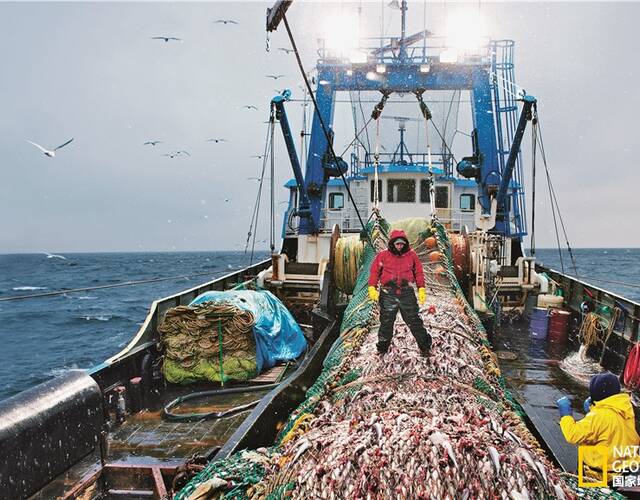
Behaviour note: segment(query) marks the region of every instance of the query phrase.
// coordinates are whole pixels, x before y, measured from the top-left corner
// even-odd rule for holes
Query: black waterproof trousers
[[[405,286],[400,288],[392,288],[382,287],[380,293],[380,323],[377,346],[378,352],[385,353],[389,348],[393,334],[393,326],[399,309],[403,319],[410,329],[422,353],[430,349],[432,341],[431,337],[426,330],[422,321],[418,313],[419,310],[414,290],[409,286]]]

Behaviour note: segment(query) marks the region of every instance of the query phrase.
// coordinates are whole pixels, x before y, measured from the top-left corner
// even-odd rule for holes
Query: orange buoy
[[[442,255],[440,252],[436,251],[429,253],[429,260],[432,262],[436,262],[441,260],[442,256]]]
[[[427,238],[426,237],[425,242],[427,248],[435,248],[437,244],[437,241],[435,237],[431,236]]]
[[[441,275],[445,274],[446,271],[444,267],[440,266],[439,266],[435,268],[434,273],[437,275]]]

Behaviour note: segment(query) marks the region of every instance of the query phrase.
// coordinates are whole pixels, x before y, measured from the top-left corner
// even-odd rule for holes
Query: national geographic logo
[[[608,447],[603,445],[593,446],[586,446],[582,445],[578,447],[578,486],[583,488],[596,487],[607,487],[608,455],[609,451]],[[599,468],[602,470],[602,479],[599,481],[585,481],[584,474],[584,456],[587,455],[591,456],[599,455],[603,458]],[[594,464],[586,464],[591,469],[593,469]]]
[[[578,446],[578,486],[584,488],[608,486],[608,476],[611,475],[612,487],[635,487],[640,486],[640,446],[618,446],[610,447],[603,445],[596,446]],[[590,478],[585,481],[585,465],[588,470],[597,472],[602,471],[600,481],[595,481]],[[589,458],[585,464],[585,457]],[[612,460],[609,465],[609,456]]]

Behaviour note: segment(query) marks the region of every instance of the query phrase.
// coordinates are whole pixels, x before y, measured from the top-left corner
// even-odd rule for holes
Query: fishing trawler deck
[[[154,497],[163,498],[162,492],[170,491],[172,479],[189,458],[199,457],[203,460],[210,460],[248,416],[252,407],[224,418],[174,421],[163,418],[163,407],[175,399],[199,391],[212,390],[203,384],[185,386],[170,386],[158,400],[153,402],[153,407],[128,416],[126,420],[109,431],[101,453],[97,450],[54,480],[31,498],[36,499],[63,498],[75,498],[81,494],[83,498],[106,498]],[[180,404],[173,414],[184,415],[194,412],[200,413],[223,412],[260,399],[270,390],[271,384],[283,378],[287,370],[291,371],[289,365],[278,365],[249,381],[250,384],[265,384],[265,390],[208,396]]]

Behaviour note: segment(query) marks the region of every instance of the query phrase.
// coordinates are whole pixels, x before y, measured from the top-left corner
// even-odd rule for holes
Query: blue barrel
[[[534,308],[531,314],[530,319],[530,330],[532,338],[542,340],[546,339],[547,335],[549,318],[548,311],[546,308]]]

